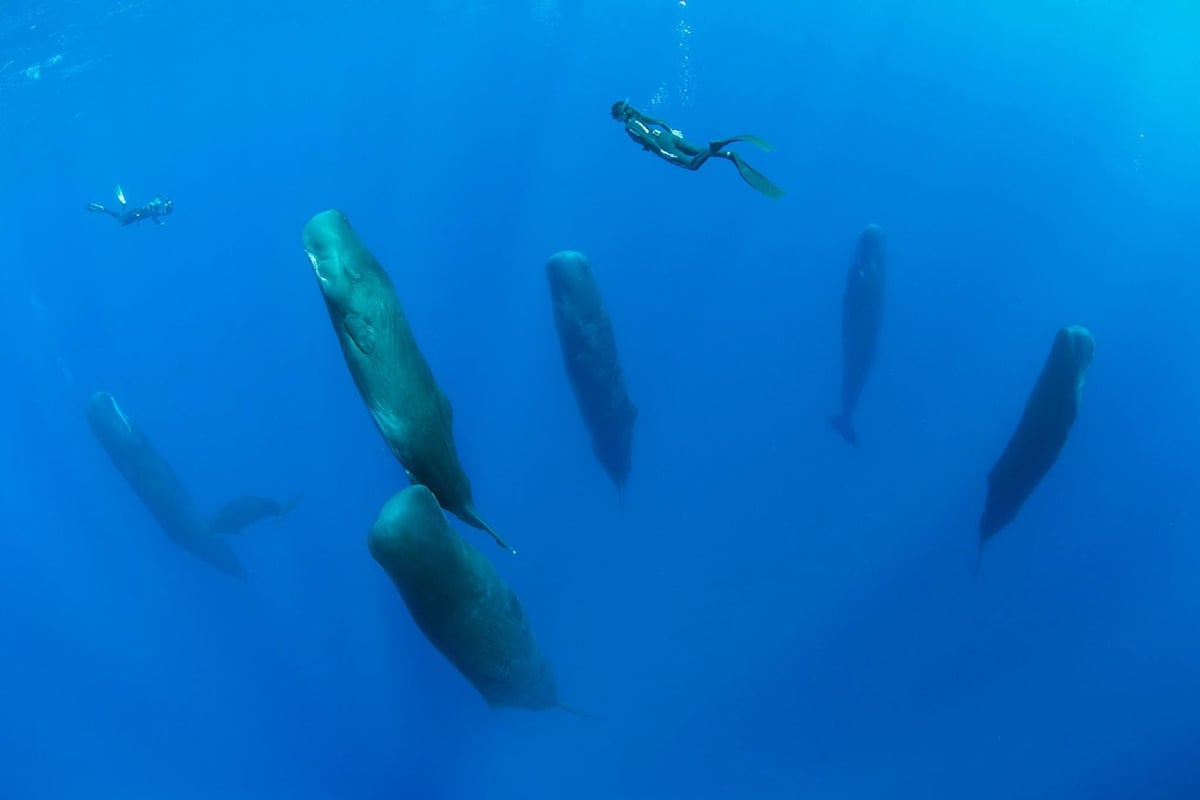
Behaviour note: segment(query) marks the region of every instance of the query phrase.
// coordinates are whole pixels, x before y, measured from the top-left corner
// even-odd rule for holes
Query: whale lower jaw
[[[115,398],[110,395],[108,399],[112,409],[120,420],[124,427],[126,433],[132,433],[132,425],[129,419],[120,407]]]
[[[330,283],[330,278],[322,273],[319,259],[311,250],[305,250],[306,254],[316,277],[322,284],[327,285]]]

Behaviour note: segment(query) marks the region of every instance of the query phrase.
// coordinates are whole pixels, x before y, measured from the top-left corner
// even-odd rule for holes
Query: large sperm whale
[[[415,485],[399,491],[384,504],[368,536],[369,551],[394,584],[417,626],[434,647],[476,688],[490,708],[506,707],[539,710],[555,707],[592,717],[559,701],[553,666],[537,645],[530,625],[516,593],[504,582],[482,552],[453,531],[432,493],[425,486]]]
[[[984,510],[979,522],[979,559],[988,540],[1015,519],[1021,507],[1056,461],[1079,411],[1085,374],[1093,359],[1094,339],[1086,327],[1070,326],[1059,330],[1042,370],[1031,392],[1019,422],[1007,445],[988,474],[988,491]]]
[[[412,482],[429,488],[441,505],[468,524],[489,533],[501,547],[515,552],[476,511],[470,482],[459,460],[452,430],[452,409],[419,348],[390,278],[340,210],[328,210],[315,215],[303,229],[303,245],[313,269],[350,374],[388,448],[400,462]]]

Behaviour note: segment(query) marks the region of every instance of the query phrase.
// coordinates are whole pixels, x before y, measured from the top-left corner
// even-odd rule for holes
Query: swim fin
[[[774,184],[763,175],[754,169],[735,153],[730,153],[729,157],[735,165],[744,181],[754,188],[770,198],[776,199],[785,194],[784,190]]]
[[[774,152],[776,148],[772,145],[759,137],[746,134],[748,135],[740,135],[715,143],[718,149],[722,149],[726,146],[732,143],[743,142],[751,144],[766,152]]]
[[[105,207],[98,203],[93,202],[89,202],[86,206],[87,210],[95,212],[102,212],[106,211]]]

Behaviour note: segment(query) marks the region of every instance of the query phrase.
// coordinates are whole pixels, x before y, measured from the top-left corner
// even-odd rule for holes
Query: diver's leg
[[[712,152],[702,151],[692,155],[686,160],[681,160],[679,164],[692,171],[698,170],[712,155]]]

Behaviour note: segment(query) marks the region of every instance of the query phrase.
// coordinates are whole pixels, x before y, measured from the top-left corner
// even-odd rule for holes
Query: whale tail
[[[295,496],[283,504],[277,514],[277,517],[282,520],[288,516],[302,498],[304,493],[300,493]]]
[[[829,418],[830,425],[842,436],[845,441],[854,446],[858,445],[857,435],[855,431],[851,420],[847,414],[836,414]]]
[[[467,503],[453,511],[458,517],[471,526],[484,531],[491,535],[497,544],[504,549],[515,555],[517,551],[504,541],[499,535],[478,513],[475,509],[472,503]]]
[[[977,559],[975,564],[974,577],[977,579],[979,575],[986,542],[986,539],[981,537],[979,543],[977,554]]]

